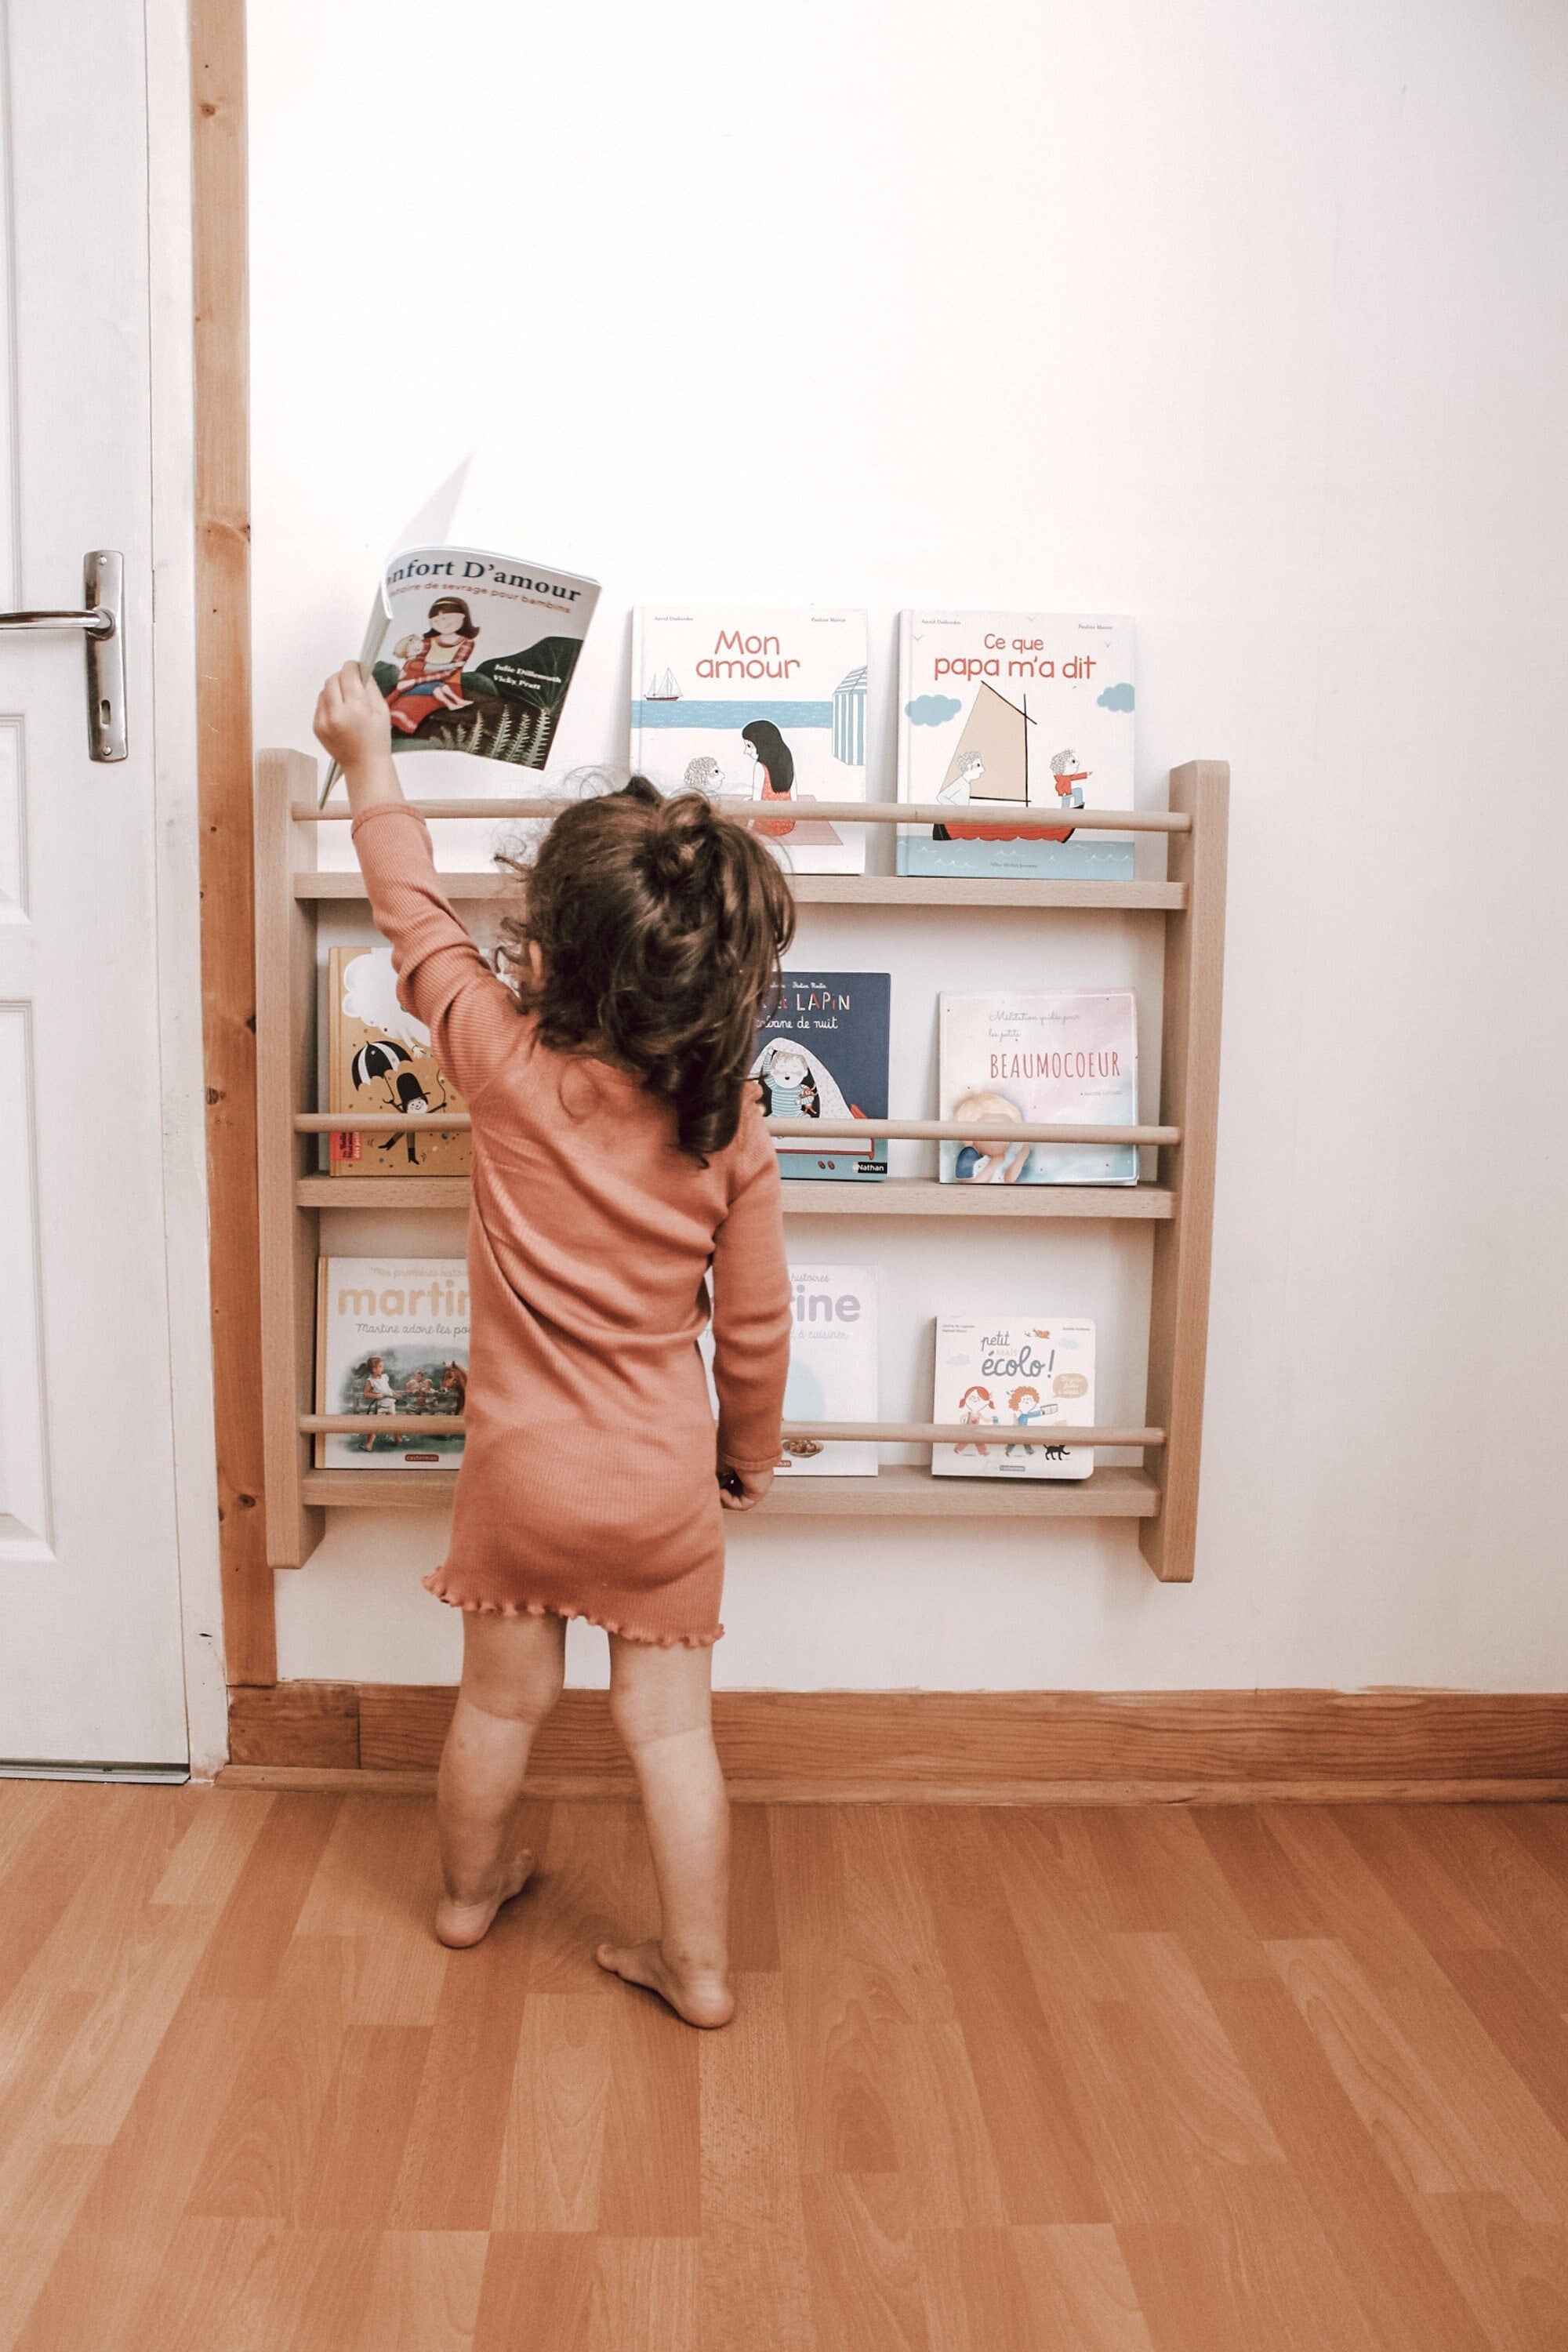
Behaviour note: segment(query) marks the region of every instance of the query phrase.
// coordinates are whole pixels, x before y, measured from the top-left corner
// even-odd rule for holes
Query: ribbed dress
[[[441,891],[423,819],[401,803],[362,813],[353,830],[374,919],[392,947],[402,1003],[428,1026],[440,1066],[467,1099],[473,1121],[473,1180],[468,1249],[471,1321],[464,1457],[458,1473],[449,1557],[425,1582],[441,1599],[462,1609],[579,1616],[639,1642],[706,1645],[719,1638],[724,1536],[716,1471],[770,1467],[776,1460],[792,1320],[776,1155],[755,1103],[748,1102],[736,1139],[703,1167],[676,1146],[674,1117],[630,1076],[603,1062],[552,1052],[487,965]],[[710,1280],[718,1432],[697,1345],[708,1319]]]

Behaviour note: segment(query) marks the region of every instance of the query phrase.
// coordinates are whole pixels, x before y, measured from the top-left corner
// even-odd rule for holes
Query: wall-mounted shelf
[[[1170,811],[1084,817],[1083,827],[1162,834],[1167,838],[1168,878],[1136,882],[819,876],[795,877],[797,901],[899,911],[939,908],[1159,913],[1166,918],[1159,1125],[1143,1132],[1159,1150],[1158,1181],[1130,1187],[965,1187],[905,1178],[873,1183],[788,1181],[784,1206],[791,1215],[1147,1221],[1153,1231],[1145,1434],[1165,1435],[1152,1469],[1101,1465],[1089,1481],[1008,1483],[933,1476],[925,1466],[887,1464],[874,1478],[778,1478],[760,1514],[770,1517],[1123,1518],[1137,1520],[1143,1556],[1163,1581],[1192,1575],[1201,1444],[1217,1083],[1228,772],[1223,762],[1193,762],[1171,772]],[[321,1210],[468,1210],[471,1188],[467,1178],[330,1176],[314,1171],[314,1130],[347,1124],[305,1109],[315,1097],[316,919],[320,908],[366,898],[359,873],[317,870],[318,827],[347,814],[314,805],[315,762],[299,752],[267,751],[257,762],[258,1177],[263,1315],[263,1407],[268,1561],[279,1568],[304,1564],[331,1508],[433,1509],[450,1505],[456,1470],[314,1469],[306,1420],[313,1408],[315,1291]],[[568,803],[488,801],[419,803],[430,818],[505,820],[553,814]],[[510,877],[486,871],[442,876],[454,901],[483,902],[516,887]],[[912,820],[915,813],[884,803],[821,812],[877,825]],[[929,1134],[939,1123],[889,1120],[889,1129]],[[903,1424],[877,1425],[887,1443]]]

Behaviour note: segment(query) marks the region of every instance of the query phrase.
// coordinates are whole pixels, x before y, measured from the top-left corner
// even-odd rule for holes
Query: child
[[[437,1057],[470,1105],[475,1152],[468,1259],[472,1306],[464,1449],[448,1556],[426,1586],[465,1613],[463,1679],[439,1773],[438,1816],[444,1887],[436,1932],[449,1946],[476,1944],[533,1867],[510,1833],[532,1738],[563,1686],[565,1619],[584,1616],[610,1633],[612,1715],[638,1775],[662,1911],[658,1942],[597,1949],[601,1966],[658,1993],[692,2025],[722,2026],[734,2010],[727,1976],[728,1807],[710,1729],[710,1674],[723,1566],[721,1507],[752,1508],[768,1490],[777,1456],[791,1320],[776,1156],[746,1078],[758,1017],[795,927],[788,885],[768,852],[696,794],[664,801],[641,779],[558,817],[530,871],[521,912],[505,925],[510,982],[492,973],[441,893],[424,823],[405,805],[391,759],[387,704],[352,663],[322,688],[315,733],[344,770],[372,911],[394,950],[401,1002],[430,1028]],[[720,1419],[716,1436],[697,1343],[707,1318],[710,1273]]]

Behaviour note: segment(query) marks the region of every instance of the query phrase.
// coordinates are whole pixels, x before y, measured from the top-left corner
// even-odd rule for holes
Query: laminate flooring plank
[[[331,1934],[354,1938],[361,1954],[349,2013],[355,2023],[394,2027],[433,2025],[445,1980],[446,1952],[434,1934],[433,1919],[440,1885],[434,1804],[428,1798],[397,1798],[373,1794],[344,1799],[297,1921],[297,1932],[306,1935]],[[542,1836],[543,1809],[535,1809],[534,1835]]]
[[[1013,2242],[1025,2283],[1034,2326],[1016,2339],[1021,2346],[1033,2341],[1044,2346],[1071,2347],[1071,2352],[1152,2352],[1151,2339],[1115,2229],[1104,2224],[1021,2227],[1013,2231]]]
[[[563,2233],[496,2233],[490,2236],[471,2352],[586,2352],[596,2269],[595,2239],[585,2232]]]
[[[1508,1830],[1535,1858],[1568,1895],[1568,1809],[1558,1803],[1527,1803],[1495,1807],[1499,1819],[1498,1826]]]
[[[342,1799],[331,1796],[291,1792],[287,1803],[277,1804],[270,1810],[222,1912],[204,1961],[198,1990],[214,1997],[255,1998],[269,1994],[281,1969],[313,1876],[330,1838]]]
[[[600,1941],[625,1942],[647,1938],[657,1931],[658,1910],[638,1809],[626,1802],[555,1802],[550,1808],[548,1826],[537,1842],[541,1860],[532,1887],[540,1915],[531,1975],[531,1989],[542,1993],[587,1993],[612,2000],[617,1997],[617,1981],[598,1968],[593,1954]]]
[[[1294,2177],[1332,2245],[1384,2352],[1487,2352],[1486,2339],[1446,2263],[1439,2258],[1413,2201],[1383,2158],[1374,2138],[1279,1978],[1268,1983],[1249,1981],[1215,1989],[1213,1997],[1228,2042],[1246,2070]]]
[[[1487,2085],[1445,2071],[1460,2053],[1451,2034],[1430,2035],[1422,2020],[1434,1998],[1426,1986],[1418,1987],[1402,2020],[1391,2008],[1408,1989],[1373,1983],[1345,1947],[1328,1938],[1268,1946],[1284,1986],[1321,2047],[1333,2071],[1407,2196],[1481,2189],[1511,2197],[1526,2217],[1549,2223],[1555,2218],[1552,2199],[1542,2190],[1515,2137],[1519,2121],[1556,2139],[1547,2120],[1515,2084],[1505,2112],[1484,2104]],[[1408,2033],[1412,2024],[1437,2064],[1436,2074]]]
[[[1498,1950],[1444,1953],[1444,1967],[1487,2035],[1531,2091],[1532,2096],[1562,2136],[1568,2138],[1568,2020],[1555,2008],[1537,1979],[1511,1952]]]
[[[205,1907],[226,1904],[260,1832],[278,1801],[274,1795],[259,1790],[211,1788],[194,1791],[189,1818],[150,1897],[155,1903]]]
[[[1448,1870],[1463,1880],[1476,1906],[1492,1927],[1496,1940],[1520,1958],[1557,2008],[1568,2007],[1568,1880],[1553,1867],[1553,1844],[1542,1822],[1552,1808],[1500,1807],[1494,1822],[1490,1807],[1430,1808],[1431,1815],[1456,1816],[1425,1821],[1423,1836]]]
[[[1298,1941],[1331,1932],[1322,1913],[1274,1835],[1264,1810],[1252,1804],[1195,1807],[1190,1818],[1223,1874],[1258,1938]]]
[[[824,2352],[931,2352],[924,2284],[900,2180],[895,2172],[858,2176],[839,2172],[805,2176],[802,2187],[816,2340]]]
[[[700,2221],[697,2347],[707,2352],[814,2352],[815,2343],[795,2131],[788,2031],[782,1984],[775,1974],[737,1976],[737,2018],[725,2032],[702,2034],[700,2043]]]
[[[117,2134],[203,1959],[217,1911],[146,1904],[126,1920],[116,1978],[95,1996],[44,2095],[52,2137],[62,2141],[109,2143]]]
[[[84,1873],[92,1866],[107,1835],[107,1821],[101,1810],[59,1801],[77,1792],[69,1783],[0,1782],[9,1834],[0,1890],[0,2032],[13,1994],[79,1888]]]
[[[830,1808],[794,1807],[774,1810],[770,1827],[785,2015],[794,2084],[799,2164],[804,2172],[889,2173],[897,2169],[900,2156],[887,2095],[879,2042],[879,1979],[865,1969],[854,1948],[843,1843]]]
[[[1471,2135],[1487,2154],[1493,2178],[1464,2185],[1497,2190],[1513,2198],[1522,2214],[1531,2217],[1531,2203],[1516,2178],[1504,2177],[1503,2158],[1527,2176],[1558,2220],[1568,2223],[1568,2141],[1539,2102],[1528,2075],[1513,2067],[1455,1984],[1446,1980],[1438,1992],[1400,1984],[1384,1989],[1384,2000],[1388,2014],[1459,2111],[1471,2116]]]
[[[340,2043],[337,2064],[319,2121],[313,2156],[308,2171],[300,2173],[298,2202],[290,2219],[300,2228],[371,2231],[379,2233],[385,2230],[416,2109],[433,2032],[429,2027],[366,2025],[349,2022]]]
[[[697,2236],[700,2228],[700,2042],[705,2037],[682,2022],[651,1992],[623,1986],[616,2007],[600,2178],[600,2231],[613,2237]]]
[[[157,2275],[167,2240],[176,2226],[208,2145],[230,2095],[256,2017],[258,2005],[186,1997],[168,2028],[63,2244],[18,2339],[16,2352],[56,2352],[78,2345],[110,2352],[129,2341]]]
[[[1158,1805],[1083,1808],[1079,1830],[1097,1859],[1113,1912],[1112,1926],[1126,1932],[1159,1932],[1178,1935],[1205,1980],[1268,1976],[1268,1965],[1256,1929],[1186,1807]]]
[[[340,1938],[298,1937],[287,1948],[272,1994],[265,2000],[232,2091],[186,2204],[190,2218],[298,2224],[311,2176],[322,2117],[340,2063],[352,1976],[352,1952]]]
[[[46,1780],[0,1780],[0,1886],[16,1871],[25,1853],[57,1811],[57,1792],[73,1784]],[[57,1844],[61,1842],[57,1835],[51,1842]]]
[[[1482,1889],[1471,1872],[1452,1867],[1454,1854],[1440,1817],[1457,1808],[1372,1806],[1333,1808],[1333,1819],[1428,1948],[1434,1952],[1498,1949],[1502,1940],[1488,1914]]]
[[[377,2241],[369,2291],[358,2336],[349,2340],[354,2352],[468,2352],[473,2342],[489,2241],[487,2232],[384,2232]]]
[[[473,1948],[446,1953],[444,1984],[387,2225],[394,2229],[471,2231],[489,2228],[510,2101],[510,2090],[541,1912],[528,1893],[502,1909],[484,1940]]]
[[[619,2042],[614,2005],[594,1994],[531,1992],[525,2000],[490,2222],[491,2229],[511,2232],[595,2231],[599,2225],[605,2131],[613,2068]]]
[[[1562,2229],[1527,2223],[1506,2198],[1483,2193],[1463,2192],[1426,2199],[1423,2209],[1427,2226],[1497,2352],[1543,2352],[1568,2345],[1568,2242]]]
[[[697,2335],[698,2248],[696,2239],[669,2236],[637,2238],[601,2235],[595,2242],[595,2263],[585,2352],[690,2352]]]
[[[915,2229],[914,2245],[930,2352],[992,2352],[993,2347],[1025,2347],[1037,2341],[1037,2325],[1011,2230],[994,2227]],[[1076,2345],[1073,2336],[1046,2336],[1045,2343]]]
[[[1038,1999],[1026,1953],[994,1867],[994,1850],[952,1809],[931,1808],[911,1823],[936,1923],[938,1942],[1012,2222],[1095,2221],[1109,2219],[1105,2200],[1069,2093],[1062,2062]]]
[[[353,2343],[370,2288],[376,2242],[368,2233],[294,2231],[275,2220],[187,2217],[174,2229],[141,2319],[123,2352],[339,2352]]]
[[[1328,2240],[1288,2169],[1256,2169],[1234,2183],[1225,2211],[1202,2223],[1119,2226],[1117,2233],[1139,2307],[1156,2352],[1384,2352]]]
[[[1270,1944],[1340,1941],[1374,1981],[1383,1984],[1403,1979],[1440,1988],[1446,1981],[1438,1960],[1335,1819],[1331,1809],[1305,1804],[1262,1808],[1265,1822],[1308,1892],[1324,1925],[1317,1937],[1268,1939]]]
[[[105,2157],[102,2147],[47,2142],[27,2147],[25,2166],[15,2165],[16,2147],[7,2150],[3,2170],[13,2178],[0,2180],[0,2242],[5,2258],[0,2264],[0,2352],[10,2352],[74,2227]]]
[[[737,1973],[774,1973],[780,1966],[777,1924],[774,1907],[769,1807],[747,1802],[731,1807],[731,1962]]]

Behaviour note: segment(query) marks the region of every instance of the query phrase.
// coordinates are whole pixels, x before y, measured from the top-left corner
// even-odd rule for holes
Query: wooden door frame
[[[202,954],[214,1402],[225,1650],[228,1685],[272,1685],[277,1679],[273,1575],[267,1563],[262,1480],[256,1080],[250,627],[247,177],[245,0],[190,0],[194,352],[196,756],[201,838]]]

